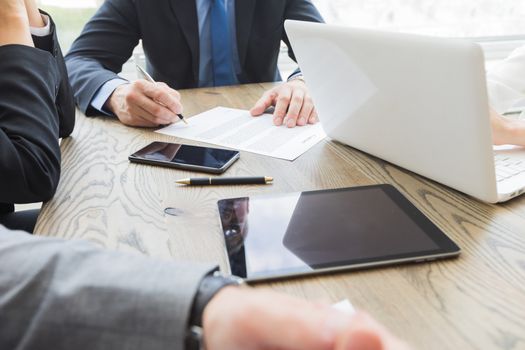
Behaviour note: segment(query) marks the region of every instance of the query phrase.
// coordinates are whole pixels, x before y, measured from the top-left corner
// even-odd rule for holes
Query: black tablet
[[[274,279],[307,274],[366,268],[409,262],[419,262],[458,256],[461,249],[398,191],[390,185],[375,185],[363,187],[228,199],[219,201],[218,205],[231,273],[250,281]]]

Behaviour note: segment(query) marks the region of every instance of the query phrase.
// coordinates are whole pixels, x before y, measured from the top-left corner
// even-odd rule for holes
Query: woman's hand
[[[34,46],[29,29],[29,20],[24,0],[0,0],[0,46],[12,44],[17,44],[21,45]]]
[[[521,120],[514,120],[500,115],[495,111],[491,109],[490,115],[492,128],[493,142],[496,145],[510,144],[514,145],[525,146],[525,121]]]
[[[24,0],[25,5],[29,22],[30,27],[45,27],[46,24],[43,19],[41,14],[40,13],[37,5],[36,0]]]

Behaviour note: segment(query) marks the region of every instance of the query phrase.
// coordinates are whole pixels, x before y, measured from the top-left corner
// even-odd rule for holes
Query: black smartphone
[[[179,144],[160,142],[154,142],[128,157],[131,162],[153,165],[156,165],[209,173],[219,174],[225,172],[240,156],[239,151]]]

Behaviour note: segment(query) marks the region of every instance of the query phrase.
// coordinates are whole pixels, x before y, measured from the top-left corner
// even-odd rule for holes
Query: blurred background
[[[508,55],[513,49],[525,43],[525,0],[313,0],[328,23],[341,24],[359,27],[452,37],[460,37],[469,38],[482,44],[485,51],[489,66]],[[84,25],[104,0],[40,0],[42,8],[51,13],[56,21],[63,50],[67,52],[73,41],[78,36]],[[296,65],[287,58],[285,47],[283,47],[279,66],[283,76],[294,70]],[[140,46],[135,51],[135,60],[142,65],[144,60]],[[133,78],[134,71],[129,65],[124,67],[124,77]]]
[[[481,41],[492,41],[525,40],[525,1],[521,0],[313,0],[328,23],[335,23],[361,27],[445,36],[474,38]],[[64,50],[68,49],[74,39],[80,32],[84,24],[103,2],[103,0],[41,0],[41,4],[44,9],[52,13],[58,25],[60,36]]]

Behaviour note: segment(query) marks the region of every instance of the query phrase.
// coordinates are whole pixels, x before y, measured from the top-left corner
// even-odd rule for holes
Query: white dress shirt
[[[48,16],[46,15],[41,15],[45,25],[44,27],[30,27],[30,31],[31,35],[42,37],[46,36],[51,34],[51,22]]]
[[[487,74],[487,80],[489,96],[491,105],[495,110],[501,114],[511,110],[524,110],[521,114],[521,118],[525,118],[525,45],[517,49],[507,58],[493,67]]]

